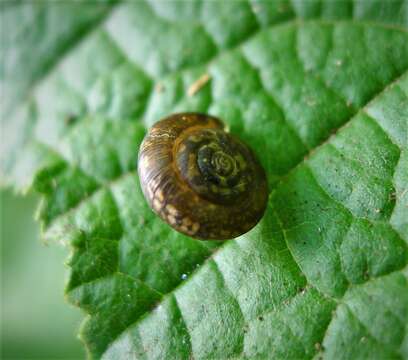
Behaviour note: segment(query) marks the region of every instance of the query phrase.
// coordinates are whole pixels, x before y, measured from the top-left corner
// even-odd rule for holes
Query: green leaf
[[[295,358],[362,359],[408,358],[408,187],[408,3],[404,1],[300,1],[168,2],[152,1],[98,5],[102,10],[70,20],[71,27],[58,33],[60,24],[43,22],[54,14],[64,15],[65,6],[11,5],[2,7],[2,16],[11,23],[22,12],[29,14],[32,22],[45,26],[41,35],[52,50],[50,61],[39,49],[32,69],[21,75],[29,85],[1,123],[9,135],[2,147],[1,173],[20,190],[29,187],[44,195],[38,212],[46,240],[67,242],[73,250],[69,263],[72,271],[67,285],[67,298],[88,313],[80,333],[91,358],[117,359],[122,358],[148,359]],[[201,111],[222,117],[232,132],[251,145],[267,171],[271,194],[264,219],[250,232],[226,243],[196,241],[174,232],[151,212],[143,198],[136,171],[137,149],[148,127],[161,117],[177,111]],[[205,73],[211,80],[191,97],[189,87]],[[12,46],[25,55],[35,42],[23,37]],[[8,87],[13,87],[14,70],[3,64],[1,75]],[[13,35],[6,35],[2,51],[9,57]],[[70,4],[73,13],[82,14],[84,3]],[[25,56],[20,59],[22,65],[30,61]]]

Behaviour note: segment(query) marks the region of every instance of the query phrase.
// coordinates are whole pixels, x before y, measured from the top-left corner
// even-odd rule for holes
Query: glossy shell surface
[[[215,117],[196,113],[183,113],[170,116],[156,123],[149,131],[141,145],[138,162],[138,171],[142,190],[150,206],[161,218],[176,230],[189,236],[204,240],[222,240],[236,237],[248,231],[257,224],[265,211],[268,195],[267,183],[265,173],[250,149],[239,140],[224,130],[224,124]]]

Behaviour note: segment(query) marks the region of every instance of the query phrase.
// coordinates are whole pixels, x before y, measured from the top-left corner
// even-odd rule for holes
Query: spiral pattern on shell
[[[156,123],[147,134],[140,148],[138,166],[138,171],[143,192],[149,204],[160,217],[178,231],[195,238],[206,240],[213,239],[227,239],[236,237],[250,230],[261,218],[266,207],[268,193],[265,173],[250,149],[230,134],[224,131],[224,124],[215,117],[196,113],[183,113],[170,116]]]

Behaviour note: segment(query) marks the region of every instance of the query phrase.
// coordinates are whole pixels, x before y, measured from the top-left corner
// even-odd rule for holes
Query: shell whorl
[[[224,131],[224,124],[216,118],[208,115],[193,113],[183,113],[170,116],[158,122],[152,127],[142,143],[139,154],[138,171],[143,192],[149,204],[160,217],[178,231],[198,239],[224,239],[233,238],[247,232],[259,221],[265,209],[268,193],[265,173],[250,150],[240,141]]]

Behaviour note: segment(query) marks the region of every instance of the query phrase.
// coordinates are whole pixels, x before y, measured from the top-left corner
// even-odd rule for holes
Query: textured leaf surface
[[[38,8],[34,5],[3,6],[1,16],[11,21],[25,9],[28,14],[39,13],[31,20],[50,29],[49,45],[60,57],[51,62],[38,56],[26,75],[21,75],[30,85],[2,122],[8,137],[2,145],[2,174],[19,188],[31,187],[44,195],[39,212],[46,239],[66,242],[73,247],[67,291],[68,299],[88,313],[80,334],[93,358],[117,359],[324,358],[334,359],[367,358],[408,358],[408,189],[408,4],[402,1],[309,2],[171,2],[151,1],[102,6],[101,12],[73,20],[69,29],[61,35],[44,22],[52,11],[64,13],[64,7]],[[267,212],[258,226],[247,234],[224,244],[196,241],[176,233],[154,216],[145,203],[136,174],[137,150],[148,126],[169,113],[188,110],[208,112],[224,119],[232,131],[253,147],[267,171],[271,191]],[[202,74],[209,74],[211,80],[191,97],[189,88]],[[7,89],[13,86],[14,70],[5,65],[1,74]],[[25,52],[31,41],[22,41],[16,51]],[[10,46],[12,35],[2,35],[8,40],[1,43]],[[85,5],[77,3],[76,14]]]

